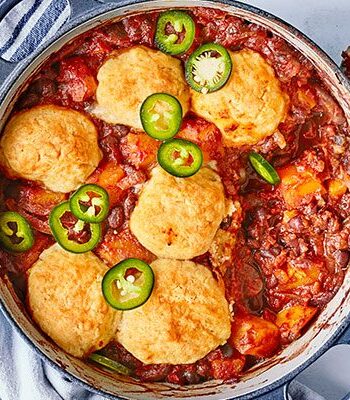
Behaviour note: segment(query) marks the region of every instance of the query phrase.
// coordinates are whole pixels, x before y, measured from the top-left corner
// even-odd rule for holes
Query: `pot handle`
[[[338,339],[336,343],[337,345],[340,344],[350,344],[350,323],[349,325],[341,335]]]
[[[285,385],[279,387],[265,394],[266,395],[256,397],[256,399],[263,400],[284,400],[288,399],[288,386],[289,382]],[[350,324],[336,341],[334,345],[345,344],[350,345]],[[349,400],[350,398],[350,397],[346,397],[347,400]]]
[[[287,395],[287,386],[283,385],[281,386],[280,386],[271,391],[270,391],[263,395],[259,395],[254,399],[258,400],[287,400],[288,396]]]

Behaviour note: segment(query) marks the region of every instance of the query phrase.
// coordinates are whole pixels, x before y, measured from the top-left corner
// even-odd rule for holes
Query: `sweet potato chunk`
[[[47,216],[50,212],[52,208],[61,202],[65,200],[67,196],[62,193],[56,193],[45,189],[39,186],[28,185],[21,183],[19,184],[13,184],[8,190],[8,197],[12,198],[16,201],[16,205],[18,208],[22,208],[28,212],[37,215],[43,216]]]
[[[343,181],[339,179],[334,179],[330,180],[328,189],[330,197],[336,199],[342,196],[347,191],[347,187]]]
[[[281,180],[280,189],[285,202],[289,209],[297,208],[299,206],[304,202],[312,198],[314,194],[318,193],[322,194],[325,190],[319,178],[317,178],[313,172],[309,170],[299,170],[295,165],[291,165],[278,170]]]
[[[270,357],[277,351],[280,346],[280,332],[277,326],[271,322],[255,316],[246,314],[248,315],[239,315],[234,317],[234,321],[232,325],[232,331],[230,341],[241,354],[250,355],[261,358]]]
[[[317,312],[319,310],[315,307],[306,306],[300,305],[294,305],[283,310],[278,313],[276,320],[276,325],[280,328],[282,340],[284,343],[288,343],[298,338],[301,334],[301,330],[307,325]]]
[[[148,263],[153,262],[156,258],[153,254],[143,247],[132,234],[128,228],[126,228],[119,233],[111,229],[109,229],[100,244],[96,249],[96,253],[109,265],[111,266],[118,263],[123,260],[131,257],[138,258]]]
[[[240,373],[243,369],[245,365],[246,360],[244,355],[240,354],[237,350],[234,350],[232,356],[229,358],[221,358],[215,359],[211,361],[211,366],[213,374],[214,379],[226,380],[238,377]]]
[[[207,121],[201,118],[192,115],[184,120],[184,121],[180,131],[176,136],[193,142],[197,144],[202,150],[205,162],[218,158],[222,151],[223,151],[222,144],[221,134],[219,130],[214,124]]]
[[[313,263],[308,265],[303,268],[295,266],[288,264],[286,270],[279,269],[274,271],[274,274],[277,279],[279,283],[278,286],[280,290],[285,291],[291,290],[300,287],[313,284],[318,280],[321,270],[321,266],[315,263]]]
[[[122,199],[123,195],[123,190],[117,185],[125,175],[124,170],[114,161],[108,161],[99,166],[91,176],[89,177],[88,182],[90,183],[94,183],[103,187],[109,194],[110,206],[112,208]]]
[[[316,96],[314,92],[311,87],[307,86],[301,86],[297,91],[296,95],[299,106],[308,111],[312,109],[317,105],[317,101]]]
[[[122,139],[120,144],[122,153],[125,159],[128,159],[129,162],[138,169],[141,168],[149,168],[156,163],[157,156],[157,152],[160,142],[152,138],[148,135],[142,132],[139,133],[131,132]]]

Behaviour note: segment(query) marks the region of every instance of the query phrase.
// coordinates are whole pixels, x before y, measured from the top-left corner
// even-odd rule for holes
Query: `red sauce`
[[[228,197],[242,204],[242,221],[226,218],[221,225],[222,229],[235,234],[239,223],[236,243],[229,260],[219,272],[225,284],[227,301],[234,303],[235,320],[232,326],[232,335],[227,344],[213,351],[203,359],[191,365],[144,365],[117,343],[112,343],[103,350],[104,354],[130,367],[136,377],[144,381],[165,381],[178,384],[192,384],[211,379],[236,380],[248,368],[260,360],[276,353],[291,340],[281,340],[281,333],[289,330],[294,334],[283,336],[295,339],[303,333],[311,319],[297,330],[291,319],[279,326],[280,310],[297,305],[311,308],[317,314],[330,301],[342,283],[349,258],[349,240],[350,192],[334,183],[334,179],[342,179],[350,174],[350,153],[347,136],[349,132],[342,110],[326,89],[310,62],[283,40],[264,28],[217,10],[194,7],[190,12],[196,23],[196,38],[192,48],[180,57],[183,61],[201,43],[215,41],[232,50],[248,48],[260,53],[273,68],[290,100],[289,113],[278,129],[285,141],[284,147],[275,135],[252,147],[223,148],[219,130],[212,124],[192,114],[185,116],[179,136],[193,141],[201,146],[206,160],[215,159]],[[40,104],[57,104],[87,113],[94,100],[98,69],[112,51],[138,44],[154,47],[153,39],[158,12],[133,16],[97,28],[77,38],[51,57],[34,77],[15,105],[14,112]],[[128,228],[128,220],[137,199],[133,187],[145,181],[156,160],[157,142],[145,134],[120,125],[113,126],[91,117],[99,130],[99,143],[105,157],[89,180],[106,188],[110,195],[112,207],[104,232],[104,238],[96,253],[122,259],[133,255],[150,263],[155,257],[140,245]],[[48,192],[31,182],[11,181],[3,178],[4,199],[2,207],[15,210],[27,217],[36,231],[37,240],[33,249],[17,257],[0,252],[1,262],[18,278],[36,261],[41,251],[53,243],[47,221],[49,212],[54,205],[64,200],[66,196]],[[248,164],[247,155],[250,150],[257,151],[270,161],[284,177],[282,185],[275,189],[261,180]],[[211,257],[206,253],[195,260],[213,269]],[[293,177],[291,165],[299,171],[308,171],[304,174],[298,172],[297,183],[288,183]],[[344,66],[350,70],[348,59]]]

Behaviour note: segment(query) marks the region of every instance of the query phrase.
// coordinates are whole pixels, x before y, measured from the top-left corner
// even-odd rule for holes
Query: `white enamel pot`
[[[337,344],[350,342],[350,330],[346,332],[349,322],[350,300],[350,271],[338,292],[306,334],[286,348],[282,353],[263,363],[254,367],[240,382],[232,384],[224,384],[218,381],[213,381],[193,386],[179,387],[164,383],[141,383],[129,378],[108,373],[93,367],[65,353],[44,337],[32,322],[22,303],[16,295],[11,283],[5,273],[0,274],[0,306],[9,321],[20,333],[29,345],[48,363],[60,371],[69,379],[107,398],[114,399],[120,398],[145,400],[150,399],[204,399],[208,400],[235,399],[249,399],[257,397],[261,399],[284,399],[287,383],[329,348]],[[217,8],[266,27],[273,32],[282,37],[308,58],[314,65],[323,78],[329,89],[339,102],[350,125],[350,85],[339,69],[323,51],[309,39],[290,25],[263,11],[236,1],[154,0],[150,1],[140,0],[119,1],[71,0],[72,12],[70,19],[57,35],[40,47],[24,61],[17,63],[8,63],[0,59],[0,128],[3,126],[19,91],[25,81],[47,58],[51,53],[57,51],[68,41],[85,31],[96,26],[102,22],[134,13],[166,8],[200,6]],[[17,2],[13,0],[0,0],[0,17]]]

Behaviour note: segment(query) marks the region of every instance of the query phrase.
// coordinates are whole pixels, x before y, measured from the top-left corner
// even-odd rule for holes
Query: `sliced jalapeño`
[[[68,251],[75,253],[84,253],[92,250],[99,242],[102,234],[101,225],[93,223],[88,223],[73,216],[71,212],[69,201],[66,201],[55,207],[51,212],[49,218],[49,224],[54,237],[61,247]],[[64,223],[65,217],[68,213],[69,224]],[[79,239],[83,236],[84,240]]]
[[[146,302],[152,293],[154,282],[154,274],[152,268],[146,263],[141,260],[134,258],[130,258],[122,261],[109,270],[105,275],[102,282],[102,292],[108,304],[112,307],[118,310],[129,310],[140,306]]]
[[[23,252],[29,250],[33,246],[34,242],[34,238],[32,230],[29,224],[25,218],[16,212],[11,211],[8,211],[0,213],[0,243],[3,248],[8,251],[13,252]]]
[[[92,353],[89,357],[90,360],[95,362],[108,369],[119,373],[125,375],[130,375],[131,371],[130,369],[116,361],[104,356],[97,353]]]
[[[203,155],[201,149],[194,143],[190,141],[182,139],[172,139],[162,144],[159,148],[157,158],[158,162],[163,169],[172,175],[178,177],[188,177],[194,175],[201,168],[203,161]]]
[[[185,73],[188,84],[196,91],[205,94],[216,91],[225,85],[230,76],[232,68],[232,63],[230,55],[224,47],[215,43],[208,43],[201,46],[191,54],[185,66]]]
[[[141,122],[146,133],[153,138],[159,140],[167,140],[173,137],[180,129],[182,121],[182,108],[180,102],[174,97],[165,93],[155,93],[146,98],[141,107],[140,114]]]
[[[191,46],[194,40],[195,34],[195,24],[190,15],[182,11],[173,10],[164,12],[158,17],[155,36],[155,42],[158,48],[165,53],[172,55],[180,54],[186,52]]]
[[[82,186],[74,193],[70,199],[70,208],[72,213],[79,219],[87,222],[94,223],[99,223],[106,219],[108,215],[109,209],[109,198],[108,194],[105,189],[97,185],[93,184],[87,184]]]
[[[259,154],[255,152],[251,152],[248,157],[251,164],[254,169],[264,180],[273,185],[276,185],[280,183],[280,178],[277,172],[271,164],[263,157]]]

